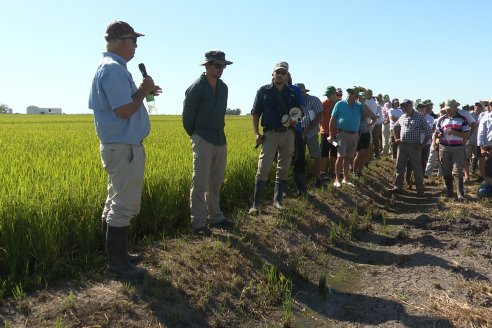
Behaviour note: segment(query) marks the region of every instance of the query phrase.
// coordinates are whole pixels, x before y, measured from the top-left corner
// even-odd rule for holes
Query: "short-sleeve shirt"
[[[88,107],[93,110],[94,114],[95,129],[101,143],[114,143],[137,144],[141,142],[150,132],[150,123],[147,111],[142,102],[138,110],[127,119],[122,118],[114,111],[123,106],[133,102],[132,96],[138,91],[131,74],[127,69],[126,60],[117,54],[110,52],[104,52],[102,61],[97,69],[93,80],[89,98]]]
[[[423,133],[425,138],[426,136],[430,138],[432,131],[431,127],[428,123],[424,116],[420,112],[413,111],[412,115],[402,114],[394,126],[398,125],[401,127],[400,134],[400,138],[402,143],[406,144],[421,143],[421,134]]]
[[[320,133],[322,134],[326,134],[326,136],[329,132],[329,126],[332,114],[333,109],[338,100],[334,102],[330,101],[330,99],[326,98],[328,99],[323,100],[322,105],[323,110],[322,113],[322,119],[320,125]]]
[[[395,127],[396,123],[396,121],[391,120],[391,117],[393,117],[397,119],[399,119],[402,114],[403,116],[403,112],[401,108],[392,108],[389,110],[390,122],[390,129],[392,129]]]
[[[272,84],[262,86],[257,92],[251,113],[251,115],[256,115],[261,117],[261,125],[264,130],[282,128],[282,116],[289,113],[287,112],[293,107],[301,107],[301,106],[295,92],[290,87],[284,87],[281,92]],[[283,100],[284,106],[279,99],[279,95]]]
[[[323,110],[321,101],[316,96],[308,95],[304,105],[302,108],[304,116],[301,123],[303,127],[307,127],[312,123],[308,115],[309,111],[313,111],[314,115],[317,116]],[[318,135],[319,130],[319,126],[317,125],[308,131],[306,131],[306,138],[309,139],[313,137]]]
[[[361,103],[355,102],[353,106],[350,105],[347,100],[340,100],[335,104],[332,114],[332,118],[336,119],[336,123],[337,129],[349,132],[357,132],[359,129],[361,114],[363,110]]]
[[[482,112],[479,117],[480,121],[478,129],[478,133],[477,142],[478,146],[492,146],[492,112]]]
[[[463,146],[464,144],[463,138],[455,135],[444,134],[444,130],[445,128],[454,130],[455,131],[463,132],[470,131],[470,126],[466,118],[462,115],[457,112],[454,117],[450,117],[446,114],[438,118],[436,125],[436,129],[444,136],[440,140],[440,144],[443,145],[452,147]]]

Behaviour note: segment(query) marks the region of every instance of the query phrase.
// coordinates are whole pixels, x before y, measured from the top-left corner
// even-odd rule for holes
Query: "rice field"
[[[107,177],[101,165],[98,148],[99,142],[95,133],[92,115],[0,115],[0,143],[2,159],[0,169],[0,297],[11,293],[13,289],[26,288],[46,283],[52,279],[101,266],[101,259],[99,255],[100,215],[106,195]],[[189,224],[189,189],[192,171],[192,157],[190,141],[181,124],[181,116],[151,116],[152,131],[145,141],[147,162],[142,199],[142,211],[132,222],[132,236],[157,235],[162,234],[173,235],[178,231],[185,232]],[[226,120],[226,134],[228,142],[228,157],[225,179],[222,191],[222,206],[226,213],[240,206],[246,207],[251,201],[259,149],[255,151],[250,117],[229,116]]]

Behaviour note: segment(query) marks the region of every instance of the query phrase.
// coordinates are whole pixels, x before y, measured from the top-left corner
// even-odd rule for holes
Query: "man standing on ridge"
[[[220,79],[225,68],[233,63],[226,60],[224,52],[216,50],[205,52],[205,60],[201,65],[205,66],[206,71],[186,90],[182,118],[184,128],[191,139],[193,154],[193,169],[192,184],[190,192],[190,202],[191,224],[192,231],[199,236],[211,236],[212,232],[207,226],[207,219],[210,227],[221,227],[225,228],[232,227],[232,223],[224,217],[220,207],[220,191],[224,178],[227,154],[226,137],[224,131],[228,94],[228,86]]]
[[[330,138],[329,142],[335,141],[338,143],[335,179],[334,186],[340,188],[342,183],[350,186],[354,185],[349,180],[349,168],[355,156],[359,137],[359,129],[362,112],[368,117],[375,121],[376,117],[365,104],[365,98],[361,96],[360,102],[356,101],[359,97],[359,91],[364,90],[357,87],[347,89],[348,93],[347,100],[341,100],[337,102],[333,110],[329,128]],[[339,180],[342,174],[343,169],[343,181]]]
[[[287,86],[288,80],[288,71],[289,67],[286,62],[279,62],[274,66],[272,83],[262,86],[257,92],[251,113],[255,140],[257,145],[262,145],[262,149],[258,160],[258,167],[255,180],[254,197],[253,204],[249,211],[250,214],[255,215],[259,214],[259,210],[262,194],[275,156],[278,153],[274,198],[273,206],[278,209],[283,209],[282,200],[284,191],[287,187],[289,169],[291,164],[294,148],[294,127],[298,122],[290,119],[284,125],[281,120],[294,107],[300,107],[299,101],[294,91]],[[263,135],[259,133],[260,117],[263,130]]]
[[[413,109],[413,101],[406,99],[401,104],[401,108],[403,113],[396,122],[393,130],[395,142],[398,146],[396,169],[396,176],[394,186],[390,191],[397,193],[401,193],[403,188],[403,183],[408,161],[411,163],[411,168],[414,173],[415,179],[415,183],[418,197],[424,197],[423,168],[422,170],[421,156],[422,148],[430,139],[432,131],[424,116]],[[421,141],[421,134],[424,134],[424,139]]]
[[[136,32],[128,23],[121,21],[114,21],[108,25],[105,36],[107,52],[103,53],[103,59],[94,76],[89,101],[89,108],[94,111],[94,119],[97,134],[100,140],[100,151],[102,163],[109,177],[107,190],[108,194],[102,215],[103,229],[106,228],[106,247],[108,272],[123,280],[135,280],[143,277],[145,270],[137,267],[129,261],[128,252],[128,244],[130,220],[140,212],[142,186],[146,159],[143,141],[150,131],[150,124],[148,114],[143,102],[146,96],[152,92],[158,95],[161,91],[160,87],[155,84],[150,76],[145,77],[139,87],[137,88],[130,73],[127,69],[127,63],[134,57],[137,46],[137,38],[145,35]]]
[[[320,165],[320,171],[324,173],[326,169],[328,160],[329,158],[331,171],[334,176],[335,169],[335,165],[337,157],[337,148],[333,144],[328,142],[330,121],[333,109],[335,105],[339,100],[336,94],[336,90],[334,86],[328,86],[324,94],[327,98],[322,102],[322,120],[320,124],[320,134],[321,138],[320,143],[321,156]]]

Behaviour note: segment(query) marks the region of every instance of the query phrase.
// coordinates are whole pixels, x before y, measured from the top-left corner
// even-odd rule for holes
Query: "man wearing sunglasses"
[[[214,227],[227,228],[232,227],[232,223],[224,217],[220,207],[220,191],[224,178],[227,152],[226,139],[224,131],[228,94],[228,87],[221,79],[224,69],[233,62],[225,60],[225,53],[217,50],[205,52],[205,61],[201,64],[207,70],[186,90],[183,108],[182,119],[184,128],[191,139],[193,154],[193,172],[190,196],[191,227],[193,232],[200,236],[211,236],[213,232],[206,226]]]
[[[134,57],[137,46],[137,38],[144,35],[136,32],[128,23],[121,21],[114,21],[108,25],[105,36],[107,52],[103,53],[103,59],[94,76],[89,101],[89,108],[93,110],[96,132],[100,140],[100,153],[103,166],[109,177],[107,198],[102,215],[102,223],[106,247],[108,272],[116,278],[130,281],[142,278],[145,271],[137,267],[132,262],[136,259],[128,255],[128,241],[130,222],[132,218],[140,212],[141,194],[146,159],[143,141],[150,131],[150,124],[148,114],[143,102],[146,96],[152,92],[158,95],[161,91],[159,86],[155,85],[151,77],[145,77],[137,89],[131,75],[127,69],[127,63]]]
[[[259,210],[262,194],[275,156],[278,154],[273,206],[278,209],[283,209],[282,203],[283,193],[287,188],[288,175],[294,151],[294,143],[295,135],[293,127],[297,125],[297,120],[292,120],[288,118],[285,125],[283,123],[283,117],[288,116],[290,109],[301,106],[295,92],[288,85],[288,73],[289,67],[287,62],[280,62],[275,65],[272,75],[273,76],[272,83],[261,87],[257,92],[251,113],[256,144],[263,146],[259,156],[257,173],[255,180],[254,199],[253,204],[249,211],[250,214],[255,215],[259,214]],[[260,118],[263,129],[263,135],[259,130]]]

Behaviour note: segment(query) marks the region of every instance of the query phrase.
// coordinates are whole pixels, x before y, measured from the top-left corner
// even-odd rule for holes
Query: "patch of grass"
[[[122,293],[130,298],[132,298],[135,296],[136,296],[137,291],[136,287],[132,284],[128,282],[124,282],[121,286],[122,290]]]
[[[401,292],[398,292],[394,294],[394,297],[398,300],[404,303],[407,303],[408,302],[410,298],[405,293]]]
[[[344,267],[340,269],[334,274],[327,278],[327,284],[332,287],[334,287],[342,285],[350,280],[350,272],[348,268]]]
[[[21,283],[17,284],[16,283],[12,289],[12,295],[15,300],[21,300],[25,298],[26,296]]]
[[[464,253],[464,255],[469,257],[473,257],[477,256],[477,252],[476,249],[470,248],[466,248],[468,249],[465,249],[463,253]]]
[[[64,302],[64,305],[65,309],[74,308],[76,304],[76,301],[74,296],[72,292],[70,291],[67,296]]]

